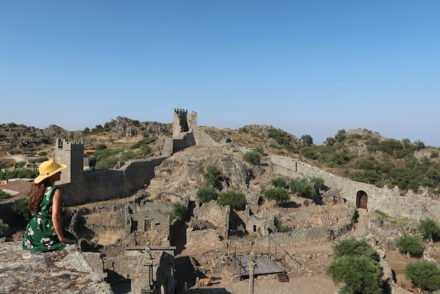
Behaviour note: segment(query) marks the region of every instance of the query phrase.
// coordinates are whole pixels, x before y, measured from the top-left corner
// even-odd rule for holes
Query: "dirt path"
[[[401,287],[409,291],[413,291],[411,282],[406,278],[405,272],[405,268],[407,264],[418,261],[419,259],[406,256],[401,254],[397,251],[393,250],[394,251],[388,251],[385,259],[390,265],[396,275],[396,283]]]
[[[290,277],[290,281],[286,283],[282,283],[275,279],[259,278],[255,280],[255,294],[328,294],[332,294],[336,292],[338,288],[334,284],[330,278],[324,275],[318,275],[310,277],[300,275],[302,276],[294,276]],[[207,288],[195,288],[190,290],[189,293],[198,294],[208,293],[207,294],[217,293],[228,294],[226,293],[241,294],[245,294],[249,293],[249,282],[248,280],[233,282],[227,281],[226,279],[222,279],[220,283]]]

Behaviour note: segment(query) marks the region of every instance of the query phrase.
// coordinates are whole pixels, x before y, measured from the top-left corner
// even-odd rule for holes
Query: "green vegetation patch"
[[[234,209],[238,210],[242,210],[246,207],[247,201],[245,196],[242,192],[236,191],[234,191],[230,190],[232,191],[227,191],[220,193],[219,198],[219,203],[224,206],[229,205]]]
[[[219,194],[215,188],[211,186],[207,186],[200,188],[197,192],[197,196],[201,203],[204,203],[209,202],[213,200],[217,200]]]
[[[396,247],[398,248],[400,252],[404,254],[408,254],[415,257],[421,257],[423,253],[424,249],[423,243],[421,238],[417,236],[405,234],[403,235],[397,239],[396,243]]]
[[[179,202],[175,203],[174,203],[173,207],[170,213],[170,221],[171,223],[175,221],[180,221],[184,220],[187,214],[187,207],[181,203]]]
[[[265,190],[264,193],[264,197],[267,199],[276,201],[277,205],[288,202],[290,198],[289,193],[288,191],[282,188],[270,188],[272,189]]]
[[[412,283],[416,287],[420,288],[427,291],[435,291],[440,290],[440,269],[439,265],[433,262],[424,260],[413,263],[406,265],[405,273],[407,277]]]
[[[345,286],[340,293],[378,293],[376,294],[382,293],[381,284],[382,270],[379,264],[377,256],[373,249],[363,240],[357,240],[352,238],[350,239],[340,241],[334,248],[334,254],[335,258],[327,269],[327,274],[337,283],[344,283]]]

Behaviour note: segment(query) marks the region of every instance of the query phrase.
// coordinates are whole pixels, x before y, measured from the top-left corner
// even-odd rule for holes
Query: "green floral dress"
[[[51,251],[65,248],[65,244],[60,242],[56,233],[53,227],[52,217],[51,213],[53,196],[55,191],[58,187],[56,185],[47,187],[41,203],[39,212],[32,212],[32,217],[26,228],[22,245],[23,249],[33,251]],[[73,234],[65,230],[63,230],[65,237],[76,243],[77,239]]]

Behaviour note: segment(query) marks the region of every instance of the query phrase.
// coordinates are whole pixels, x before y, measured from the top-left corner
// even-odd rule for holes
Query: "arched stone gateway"
[[[362,191],[358,191],[356,195],[356,207],[359,208],[365,209],[369,208],[367,206],[368,200],[368,196],[366,192],[361,190]]]

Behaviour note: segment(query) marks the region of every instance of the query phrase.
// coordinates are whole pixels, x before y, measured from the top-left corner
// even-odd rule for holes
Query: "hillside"
[[[238,129],[221,129],[213,127],[200,127],[216,141],[222,143],[230,143],[248,148],[261,148],[266,153],[282,155],[300,159],[330,172],[362,182],[373,184],[380,187],[387,186],[392,187],[397,186],[403,190],[411,189],[417,192],[423,187],[428,187],[430,194],[440,195],[440,149],[425,146],[421,141],[412,142],[408,139],[399,140],[382,137],[379,133],[364,129],[346,131],[341,129],[334,137],[328,137],[322,146],[313,144],[313,138],[306,135],[300,139],[285,131],[266,125],[247,125]],[[45,129],[40,129],[12,123],[0,125],[0,168],[23,167],[22,161],[27,162],[27,167],[34,167],[49,156],[56,137],[62,137],[84,141],[86,149],[96,149],[97,168],[110,168],[129,159],[145,157],[158,150],[158,138],[171,135],[171,125],[154,122],[142,122],[123,117],[118,117],[109,122],[79,131],[67,131],[60,127],[53,125]]]
[[[57,137],[64,138],[75,141],[79,140],[83,141],[86,149],[109,149],[106,151],[101,151],[101,157],[108,157],[110,152],[114,156],[117,149],[122,153],[127,149],[134,151],[124,156],[125,160],[134,157],[143,157],[151,152],[154,148],[144,148],[143,152],[134,149],[138,149],[145,145],[152,144],[159,136],[170,136],[171,132],[171,125],[155,122],[142,122],[123,117],[118,117],[109,122],[79,131],[68,131],[56,125],[52,125],[44,129],[12,123],[0,124],[0,169],[35,168],[38,163],[52,156],[53,146]],[[107,164],[103,167],[112,167]]]

